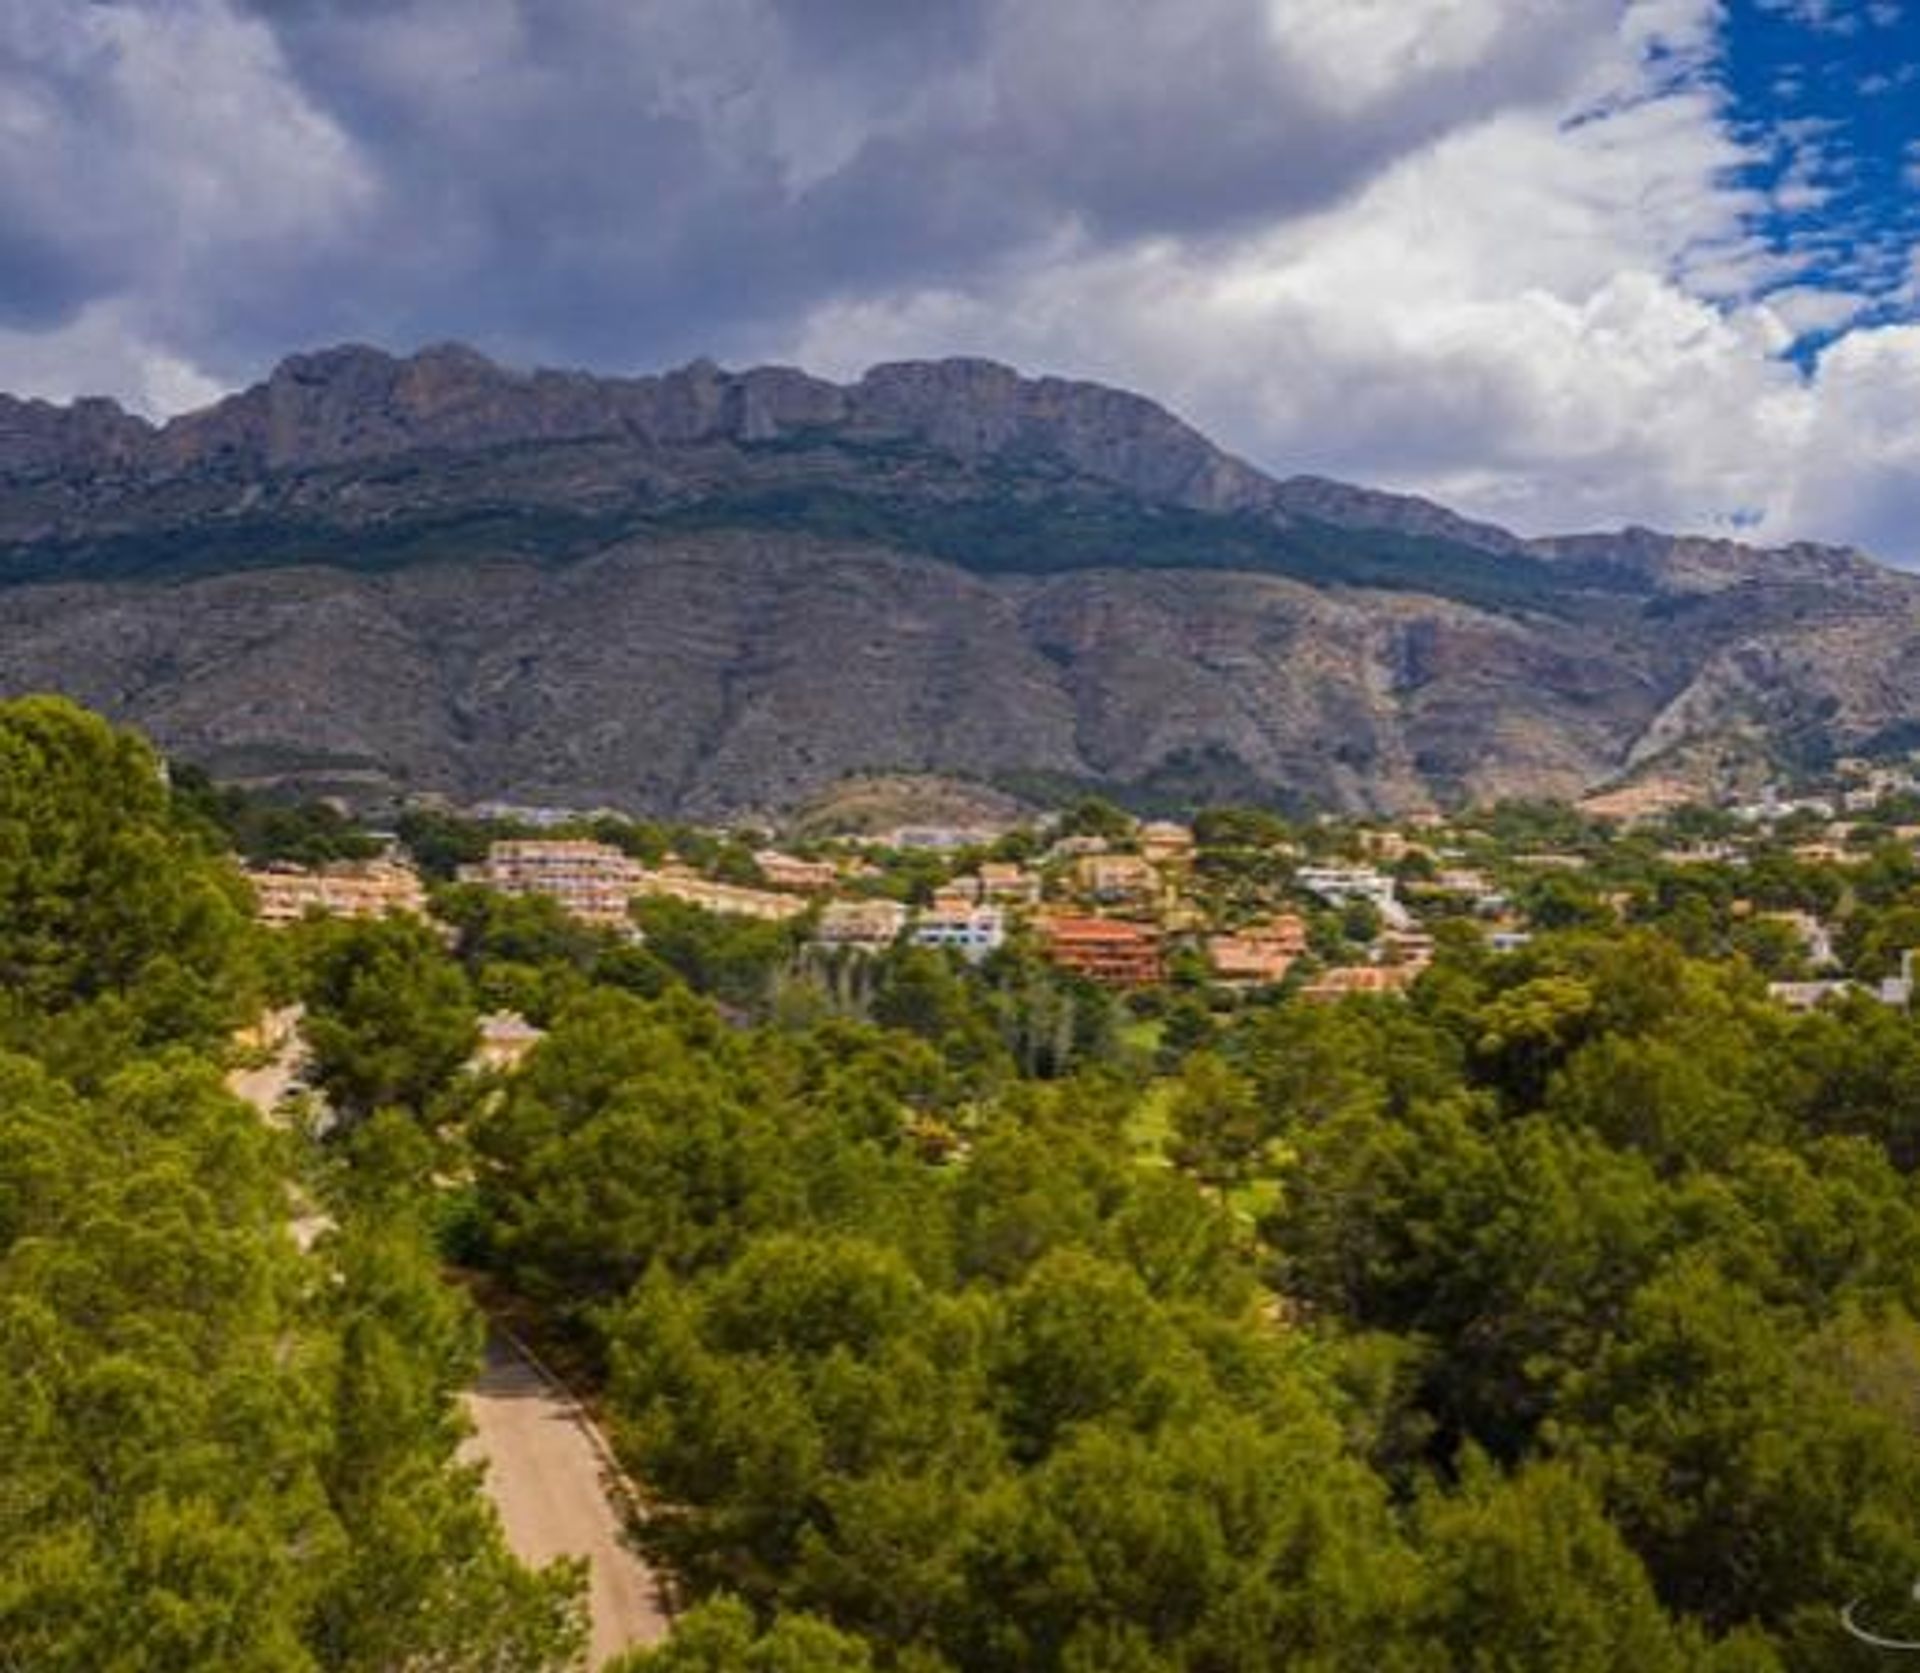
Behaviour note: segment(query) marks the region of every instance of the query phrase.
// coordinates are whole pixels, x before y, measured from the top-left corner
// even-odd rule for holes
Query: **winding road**
[[[491,1331],[481,1375],[462,1400],[474,1427],[461,1456],[485,1465],[483,1480],[511,1550],[527,1564],[538,1567],[561,1557],[584,1557],[589,1569],[590,1666],[597,1667],[627,1649],[656,1644],[668,1635],[669,1620],[659,1579],[628,1542],[623,1511],[629,1492],[618,1472],[610,1448],[581,1405],[504,1333]],[[285,1119],[279,1106],[294,1084],[304,1051],[294,1011],[266,1018],[260,1033],[274,1046],[271,1059],[230,1073],[227,1085],[271,1123]],[[328,1222],[295,1194],[289,1207],[295,1239],[306,1250]]]

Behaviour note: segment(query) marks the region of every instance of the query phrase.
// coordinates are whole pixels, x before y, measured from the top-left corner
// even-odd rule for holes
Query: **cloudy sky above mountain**
[[[1425,493],[1529,531],[1625,523],[1843,540],[1920,564],[1920,0],[673,0],[0,0],[0,387],[58,397],[98,391],[165,413],[256,377],[287,351],[352,338],[399,349],[460,337],[509,362],[649,370],[705,354],[736,364],[779,358],[846,375],[880,359],[965,352],[1120,383],[1158,397],[1270,471],[1313,470]]]

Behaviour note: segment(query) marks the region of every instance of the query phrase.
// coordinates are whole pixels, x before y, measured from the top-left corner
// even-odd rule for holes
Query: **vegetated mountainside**
[[[1656,760],[1698,775],[1904,740],[1920,718],[1920,583],[1848,552],[1806,546],[1770,551],[1638,531],[1532,542],[1422,502],[1313,478],[1269,479],[1142,397],[965,360],[883,366],[842,387],[781,367],[729,374],[703,362],[657,378],[510,372],[461,347],[401,359],[354,347],[288,359],[265,384],[156,428],[100,400],[63,407],[0,398],[0,691],[60,688],[225,773],[712,814],[795,803],[856,771],[962,772],[1030,789],[1095,784],[1166,796],[1281,796],[1357,809],[1499,794],[1570,794]]]

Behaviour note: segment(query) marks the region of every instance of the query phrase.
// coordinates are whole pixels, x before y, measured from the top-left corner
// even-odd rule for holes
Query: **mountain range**
[[[728,373],[706,361],[651,378],[513,371],[451,344],[403,358],[356,346],[291,357],[256,387],[157,426],[97,398],[64,406],[0,396],[0,691],[62,689],[226,776],[377,793],[422,791],[710,817],[789,806],[860,772],[954,773],[1044,795],[1094,787],[1158,803],[1237,797],[1360,811],[1522,795],[1568,795],[1655,772],[1700,787],[1920,743],[1920,581],[1852,551],[1806,544],[1772,549],[1637,530],[1529,540],[1425,502],[1310,476],[1266,476],[1142,396],[966,359],[881,365],[847,386],[779,367]]]

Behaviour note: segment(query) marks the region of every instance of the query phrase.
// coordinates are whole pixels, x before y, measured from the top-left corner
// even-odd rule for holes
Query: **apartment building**
[[[632,892],[636,895],[677,899],[710,912],[774,921],[787,920],[808,911],[808,902],[797,895],[718,882],[681,867],[669,867],[656,871],[639,870]]]
[[[1165,978],[1165,965],[1158,933],[1138,925],[1104,918],[1053,916],[1038,923],[1043,954],[1058,967],[1104,985],[1120,988],[1152,986]]]
[[[1304,920],[1293,914],[1282,914],[1263,923],[1249,925],[1235,932],[1209,936],[1204,945],[1216,979],[1225,986],[1248,987],[1268,985],[1283,980],[1306,947],[1307,932]]]
[[[1075,863],[1073,875],[1076,889],[1081,894],[1102,904],[1151,903],[1161,896],[1164,886],[1159,870],[1145,858],[1135,855],[1098,854],[1085,856]]]
[[[815,944],[827,947],[844,947],[873,952],[882,951],[894,944],[906,927],[909,914],[905,905],[889,900],[843,901],[830,903],[822,909],[814,935]]]
[[[397,913],[424,914],[427,899],[420,878],[411,867],[390,859],[361,862],[341,862],[313,869],[286,864],[251,869],[246,874],[255,894],[257,918],[268,926],[279,927],[298,921],[311,912],[346,918],[375,918]]]
[[[460,879],[510,895],[548,897],[581,921],[606,926],[625,926],[629,921],[628,905],[640,886],[643,870],[637,861],[611,845],[584,839],[516,839],[493,842],[483,864],[461,868]]]
[[[835,888],[840,880],[839,869],[830,861],[810,861],[774,850],[764,850],[756,853],[754,859],[769,888],[807,893],[824,892]]]
[[[970,962],[978,962],[1003,945],[1005,940],[1005,915],[998,906],[950,900],[936,903],[920,916],[911,931],[910,938],[915,945],[953,950]]]

